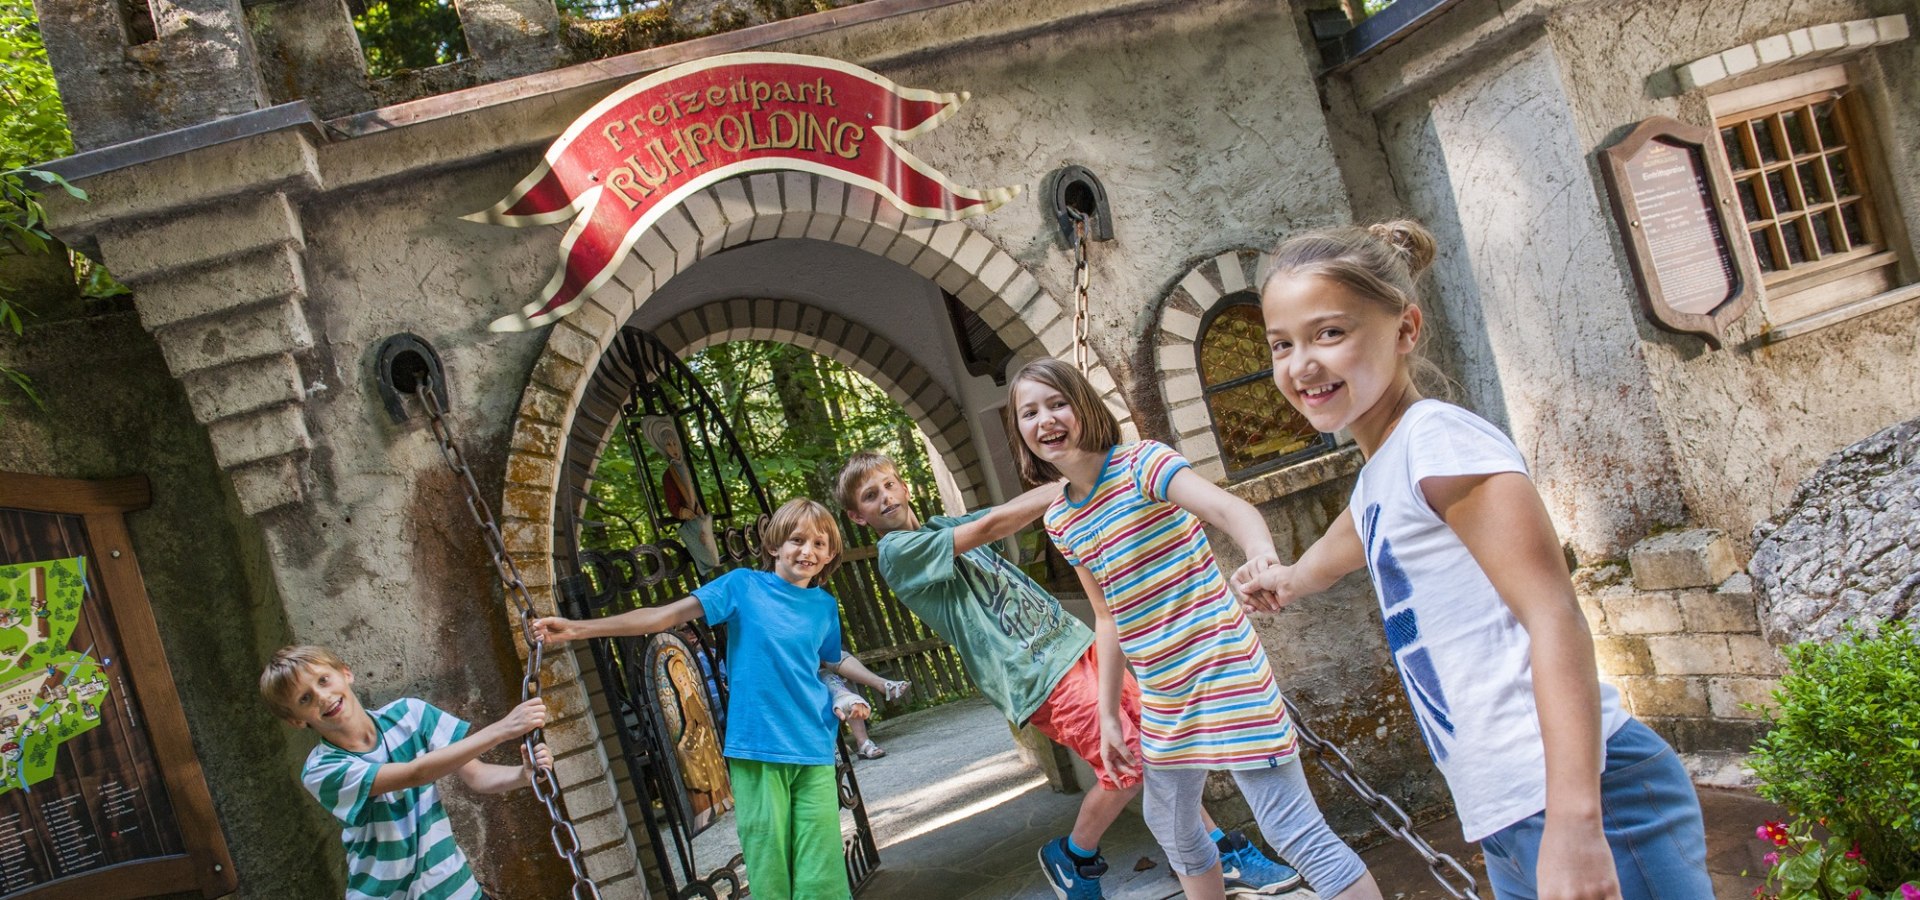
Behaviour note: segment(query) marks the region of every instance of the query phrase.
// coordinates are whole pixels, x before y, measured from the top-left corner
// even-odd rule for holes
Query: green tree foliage
[[[51,173],[31,167],[74,151],[69,127],[30,0],[0,0],[0,254],[61,254],[72,271],[82,297],[105,298],[128,293],[101,265],[60,245],[46,229],[40,193],[53,185],[84,201],[85,193]],[[25,327],[11,285],[0,283],[0,325],[19,336]],[[40,402],[24,373],[0,363],[0,383],[8,383],[36,403]]]
[[[30,0],[0,0],[0,102],[0,148],[0,169],[9,172],[72,153],[72,143],[66,117],[40,35],[34,8]]]
[[[861,449],[877,449],[895,458],[912,491],[914,503],[923,516],[938,510],[937,490],[930,463],[912,419],[874,383],[837,362],[792,345],[765,341],[738,341],[715,345],[687,360],[722,410],[774,506],[794,497],[810,497],[838,510],[830,492],[833,477],[849,455]],[[593,491],[597,504],[592,513],[610,524],[608,539],[626,546],[621,519],[633,522],[642,540],[652,536],[641,478],[657,486],[663,471],[657,458],[644,475],[638,471],[624,439],[610,441],[598,465]],[[743,479],[728,485],[736,504],[752,504]],[[758,515],[750,508],[736,508],[736,515]]]
[[[347,0],[371,76],[382,77],[408,70],[427,68],[466,59],[467,45],[457,10],[451,0]]]
[[[1869,892],[1891,892],[1909,880],[1920,880],[1920,642],[1909,622],[1883,624],[1876,638],[1854,632],[1830,643],[1804,642],[1784,650],[1791,667],[1775,694],[1779,707],[1768,712],[1772,730],[1753,748],[1750,766],[1761,782],[1759,794],[1784,806],[1797,820],[1793,842],[1803,842],[1808,823],[1819,822],[1831,834],[1839,851],[1853,848],[1863,882],[1832,893],[1814,891],[1796,896],[1839,898],[1862,886]],[[1793,886],[1792,876],[1805,876],[1806,885],[1822,884],[1845,866],[1834,867],[1843,854],[1829,847],[1824,855],[1790,853],[1775,873]],[[1821,849],[1816,841],[1807,850]]]

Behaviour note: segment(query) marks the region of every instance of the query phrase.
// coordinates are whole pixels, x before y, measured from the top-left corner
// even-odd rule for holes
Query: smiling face
[[[1015,385],[1012,394],[1013,411],[1018,432],[1025,447],[1039,459],[1057,468],[1081,451],[1082,433],[1079,418],[1073,405],[1063,392],[1039,380],[1025,379]]]
[[[895,531],[912,531],[919,527],[917,516],[909,503],[908,489],[892,468],[883,466],[875,469],[862,479],[853,492],[853,506],[847,510],[848,516],[854,522],[868,526],[880,535]]]
[[[1416,398],[1407,361],[1418,341],[1423,316],[1416,305],[1395,313],[1384,303],[1362,296],[1338,281],[1313,274],[1279,273],[1269,280],[1260,297],[1273,361],[1273,377],[1282,394],[1319,431],[1329,433],[1348,428],[1369,455],[1386,434],[1410,398]]]
[[[286,691],[287,722],[298,727],[311,728],[325,736],[337,734],[361,719],[365,714],[352,688],[354,677],[351,670],[324,665],[308,665],[295,674]]]
[[[807,587],[812,581],[834,557],[833,543],[823,529],[807,524],[803,524],[793,530],[781,544],[774,549],[774,573],[785,581],[799,587]]]

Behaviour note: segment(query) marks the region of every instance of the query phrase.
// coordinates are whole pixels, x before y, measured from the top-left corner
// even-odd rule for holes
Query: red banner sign
[[[493,207],[468,219],[518,227],[574,220],[561,242],[563,264],[533,303],[490,324],[494,331],[519,331],[546,325],[571,312],[608,280],[641,234],[686,197],[724,179],[751,171],[796,170],[829,177],[873,191],[909,215],[948,221],[989,212],[1018,194],[1019,187],[976,190],[957,186],[899,146],[899,142],[932,130],[952,115],[968,95],[904,88],[863,68],[827,58],[777,53],[746,53],[717,56],[663,70],[614,93],[576,120],[545,154],[544,162]]]

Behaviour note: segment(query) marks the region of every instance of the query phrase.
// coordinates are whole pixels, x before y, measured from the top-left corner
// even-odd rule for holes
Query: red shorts
[[[1099,706],[1099,681],[1095,647],[1090,646],[1061,679],[1028,722],[1056,743],[1076,753],[1090,765],[1103,789],[1117,790],[1139,784],[1139,776],[1108,772],[1102,760]],[[1137,761],[1141,758],[1139,725],[1140,715],[1140,689],[1130,670],[1124,670],[1121,698],[1122,723],[1127,746]]]

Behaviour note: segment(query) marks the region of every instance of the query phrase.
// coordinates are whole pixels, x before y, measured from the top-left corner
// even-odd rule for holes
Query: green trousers
[[[750,891],[755,900],[850,900],[842,837],[836,773],[833,765],[807,765],[729,759],[736,823],[747,870]]]

